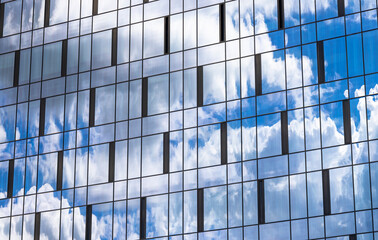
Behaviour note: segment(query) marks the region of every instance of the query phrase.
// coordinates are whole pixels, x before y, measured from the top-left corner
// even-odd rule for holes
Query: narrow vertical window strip
[[[4,18],[4,13],[5,7],[5,3],[0,3],[0,38],[4,37],[3,36]]]
[[[257,54],[256,56],[255,54],[255,92],[256,96],[260,96],[262,93],[262,75],[261,58],[261,54]]]
[[[331,214],[331,210],[330,191],[330,182],[329,171],[328,169],[322,171],[322,175],[323,193],[323,201],[324,215],[329,215]]]
[[[118,43],[118,30],[117,28],[113,28],[112,31],[112,51],[111,64],[112,66],[116,66],[117,64],[117,59]]]
[[[140,200],[140,239],[145,239],[146,237],[146,206],[147,202],[146,201],[146,197],[142,197]]]
[[[289,153],[288,138],[288,118],[287,111],[282,111],[281,114],[281,139],[282,155],[285,155]]]
[[[198,232],[203,232],[204,230],[204,189],[198,189],[197,192],[197,228]]]
[[[203,66],[199,66],[198,68],[197,66],[197,105],[198,107],[202,107],[203,105]]]
[[[345,15],[345,4],[344,0],[338,0],[338,16],[340,17]]]
[[[62,51],[61,68],[61,75],[62,77],[66,75],[67,63],[67,40],[63,40],[62,43]]]
[[[318,43],[317,41],[317,54],[318,72],[318,83],[320,84],[325,82],[325,73],[324,56],[324,46],[323,41],[319,41]]]
[[[109,166],[108,181],[110,182],[114,182],[115,178],[115,142],[110,142],[109,145]]]
[[[14,171],[14,160],[12,159],[13,160],[9,160],[8,173],[8,179],[7,198],[12,198],[13,196],[13,187]]]
[[[348,100],[343,100],[343,116],[344,134],[344,143],[346,144],[350,144],[352,143],[351,126],[350,107],[350,101]]]
[[[357,235],[356,234],[353,234],[349,235],[349,240],[357,240]]]
[[[17,87],[19,84],[19,78],[20,62],[20,51],[16,51],[15,53],[14,64],[14,68],[13,83],[13,87]]]
[[[50,18],[50,0],[45,0],[45,8],[44,23],[44,27],[48,27],[49,26]]]
[[[169,149],[170,139],[169,132],[165,132],[163,138],[163,151],[164,149],[163,158],[163,173],[165,174],[169,173],[169,158],[170,154]]]
[[[41,213],[37,212],[35,214],[34,230],[34,240],[39,240],[40,238],[40,225]]]
[[[169,54],[170,52],[170,17],[168,16],[167,15],[164,19],[164,54]]]
[[[98,0],[93,0],[92,5],[92,15],[94,16],[98,14]]]
[[[39,125],[39,136],[44,136],[45,130],[44,132],[45,128],[45,118],[46,104],[46,100],[47,99],[43,98],[41,99],[40,100],[40,108]]]
[[[284,0],[277,0],[277,8],[278,24],[278,29],[281,30],[285,28],[285,23],[284,6]]]
[[[223,3],[219,5],[219,26],[220,42],[224,42],[226,38],[225,29],[226,25],[225,24],[225,16],[226,12],[225,11],[225,4]]]
[[[94,127],[95,125],[95,104],[96,94],[96,90],[97,89],[94,88],[90,89],[90,97],[89,114],[89,125],[90,127]]]
[[[148,115],[148,78],[143,78],[142,81],[142,117],[147,117]]]
[[[92,221],[92,205],[88,205],[86,208],[86,218],[85,235],[85,240],[91,240]]]
[[[222,165],[227,164],[228,161],[227,156],[227,122],[223,122],[222,124],[221,122],[221,163]]]
[[[58,153],[57,166],[57,184],[56,188],[58,192],[59,191],[62,190],[63,174],[63,151],[59,151]]]
[[[258,180],[257,184],[258,184],[257,188],[258,200],[258,223],[260,224],[264,224],[265,222],[265,195],[264,184],[264,180]]]

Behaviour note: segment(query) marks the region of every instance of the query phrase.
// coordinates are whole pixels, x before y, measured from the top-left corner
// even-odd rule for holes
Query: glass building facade
[[[349,240],[378,240],[378,28],[376,0],[0,0],[0,239],[82,239],[231,240],[291,240],[318,239]]]

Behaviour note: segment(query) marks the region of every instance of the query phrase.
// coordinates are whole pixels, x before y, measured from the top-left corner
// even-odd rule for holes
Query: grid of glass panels
[[[33,239],[36,234],[42,239],[138,239],[200,240],[209,239],[251,240],[348,239],[378,240],[378,195],[378,29],[377,0],[197,0],[1,0],[0,77],[0,239]]]

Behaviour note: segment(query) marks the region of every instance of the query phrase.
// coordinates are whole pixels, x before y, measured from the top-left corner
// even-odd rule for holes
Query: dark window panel
[[[45,8],[44,23],[44,27],[48,27],[49,26],[50,14],[50,0],[45,0]]]
[[[349,235],[349,240],[357,240],[357,235],[355,234],[351,234],[353,235]]]
[[[344,0],[338,0],[337,5],[338,3],[338,16],[340,17],[345,15],[345,4]]]
[[[142,81],[142,117],[146,117],[148,114],[148,78],[143,78]]]
[[[261,54],[257,54],[256,56],[255,54],[255,95],[258,96],[262,94],[262,73],[261,58]]]
[[[144,197],[143,196],[140,200],[140,239],[145,239],[146,237],[146,198]]]
[[[113,182],[114,181],[115,169],[115,142],[110,142],[109,145],[109,172],[108,176],[109,178],[109,182]]]
[[[257,184],[258,202],[258,223],[260,224],[264,224],[265,222],[265,197],[264,184],[264,180],[259,180]]]
[[[277,0],[277,9],[278,23],[278,27],[279,31],[280,29],[284,29],[285,27],[285,22],[284,5],[284,0]]]
[[[39,125],[39,136],[43,136],[45,132],[44,129],[45,131],[45,120],[46,104],[46,99],[44,98],[43,97],[40,101],[40,108]]]
[[[317,41],[317,54],[318,72],[318,83],[320,84],[325,82],[325,73],[324,56],[324,46],[323,41],[319,41],[318,43]]]
[[[98,14],[98,0],[93,0],[92,7],[92,14],[93,16]]]
[[[287,111],[283,111],[282,113],[281,111],[281,137],[282,151],[282,155],[285,155],[289,153],[289,149],[288,142],[289,142],[288,137],[288,118]]]
[[[343,103],[343,114],[344,136],[344,140],[345,144],[349,144],[353,141],[351,139],[352,137],[351,132],[351,128],[350,105],[350,101],[348,100],[344,100]]]
[[[199,66],[198,68],[197,66],[197,105],[198,107],[202,107],[203,105],[203,66]]]
[[[219,26],[220,42],[224,42],[226,37],[225,36],[226,31],[225,26],[226,28],[225,21],[225,17],[226,13],[225,8],[225,4],[220,4],[219,7]]]
[[[4,18],[5,4],[3,3],[1,4],[0,5],[0,38],[3,37],[3,32],[4,22]]]
[[[57,191],[62,190],[63,174],[63,151],[59,151],[58,153],[57,170],[57,185],[56,187]]]
[[[37,212],[39,213],[35,213],[35,217],[34,230],[34,240],[39,240],[40,238],[40,227],[41,213]]]
[[[92,222],[92,205],[88,205],[86,208],[86,219],[85,236],[85,240],[91,240],[91,236]]]
[[[61,76],[65,76],[67,71],[67,43],[68,45],[67,40],[63,40],[65,41],[62,41],[62,53],[61,70]]]
[[[203,232],[204,230],[204,189],[198,189],[197,192],[197,231],[199,232]]]
[[[12,198],[13,196],[13,187],[14,171],[14,160],[10,160],[9,162],[8,171],[8,185],[7,194],[7,198]]]
[[[227,164],[228,161],[227,156],[227,122],[223,122],[222,124],[221,122],[221,164]]]
[[[113,30],[112,28],[112,48],[111,65],[113,66],[117,65],[117,55],[118,39],[118,28],[114,28]]]
[[[170,52],[170,17],[168,16],[167,15],[164,19],[164,54],[169,54]]]
[[[15,53],[14,64],[14,73],[13,78],[14,76],[13,83],[13,87],[17,87],[19,84],[19,80],[20,64],[20,51],[16,51]]]
[[[169,132],[165,132],[167,133],[164,133],[163,146],[164,150],[163,157],[163,173],[165,174],[169,173],[169,158],[170,154],[169,150],[170,144],[170,137]]]
[[[91,89],[90,90],[90,95],[89,112],[89,126],[92,127],[95,125],[95,104],[96,94],[96,90],[97,89],[93,88]]]
[[[323,203],[324,215],[330,215],[331,213],[331,208],[330,189],[330,183],[329,170],[323,170],[322,173],[323,194]]]

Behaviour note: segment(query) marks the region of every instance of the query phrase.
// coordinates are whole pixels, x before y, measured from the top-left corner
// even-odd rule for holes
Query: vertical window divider
[[[57,184],[56,188],[58,192],[59,191],[62,190],[63,176],[63,151],[59,151],[58,153],[57,162]]]
[[[91,240],[92,221],[92,205],[87,205],[86,210],[86,219],[85,236],[85,240]]]
[[[285,22],[284,5],[284,0],[277,0],[277,8],[278,24],[278,29],[281,30],[285,28]]]
[[[198,66],[197,69],[197,105],[198,107],[202,107],[203,105],[203,66]]]
[[[63,40],[62,43],[62,52],[61,69],[61,77],[66,76],[67,62],[67,40]]]
[[[13,87],[17,87],[19,84],[19,79],[20,63],[20,52],[19,50],[15,52],[14,63],[14,68],[13,83]]]
[[[227,156],[227,122],[222,122],[221,125],[221,159],[221,164],[223,165],[227,164],[228,161]]]
[[[4,37],[3,36],[4,21],[4,17],[6,16],[4,16],[5,8],[5,3],[0,3],[0,38]]]
[[[169,152],[170,137],[169,132],[165,132],[163,136],[163,173],[165,174],[169,173],[169,162],[170,150]]]
[[[148,115],[148,78],[143,78],[142,81],[142,117],[147,117]]]
[[[350,109],[350,102],[348,98],[347,100],[343,100],[343,116],[344,134],[344,143],[347,144],[351,144],[352,142],[351,127],[351,123],[350,114],[351,116]]]
[[[331,209],[330,190],[330,183],[329,170],[327,169],[322,171],[322,176],[323,194],[323,201],[324,215],[330,215],[331,213]]]
[[[288,138],[288,118],[287,111],[282,111],[281,114],[281,141],[282,151],[282,155],[286,155],[289,153]]]
[[[171,17],[167,16],[165,17],[164,18],[164,54],[169,54],[170,52],[170,18]]]
[[[141,199],[140,197],[140,239],[146,239],[146,206],[147,202],[146,201],[146,197],[142,197]]]
[[[345,15],[345,4],[344,0],[338,0],[338,16],[340,17]]]
[[[92,15],[94,16],[98,14],[98,0],[93,0],[92,5]]]
[[[35,215],[34,230],[34,240],[39,240],[40,238],[40,224],[41,214],[40,212],[36,212]]]
[[[220,42],[224,42],[226,38],[226,34],[225,27],[226,27],[225,20],[225,16],[226,14],[225,9],[225,5],[226,4],[222,3],[220,4],[219,5],[219,26]]]
[[[110,142],[109,145],[109,166],[108,181],[110,182],[114,182],[115,176],[115,142]]]
[[[89,127],[94,127],[95,125],[95,104],[96,94],[96,90],[95,88],[91,88],[90,91],[90,96],[89,113]]]
[[[45,98],[41,98],[40,101],[40,108],[39,125],[39,136],[44,136],[45,132],[45,118],[46,104],[46,100]]]
[[[197,190],[197,231],[199,232],[203,232],[204,230],[204,189],[202,188]]]
[[[12,198],[13,196],[13,188],[14,172],[14,159],[10,160],[9,159],[8,172],[8,179],[7,194],[7,198]]]
[[[261,54],[257,54],[256,56],[255,54],[255,94],[256,96],[260,96],[262,93],[262,75],[261,58]]]
[[[112,51],[111,64],[112,66],[116,66],[117,64],[117,59],[118,43],[118,28],[113,28],[112,31]]]
[[[262,179],[260,180],[258,180],[257,185],[258,203],[258,223],[260,224],[264,224],[265,222],[265,195],[264,184],[264,180]]]
[[[318,83],[320,84],[325,83],[325,73],[324,56],[324,45],[323,41],[318,41],[317,44],[317,55],[318,73]]]
[[[49,26],[50,16],[50,0],[45,0],[45,8],[44,23],[44,27],[48,27]]]

